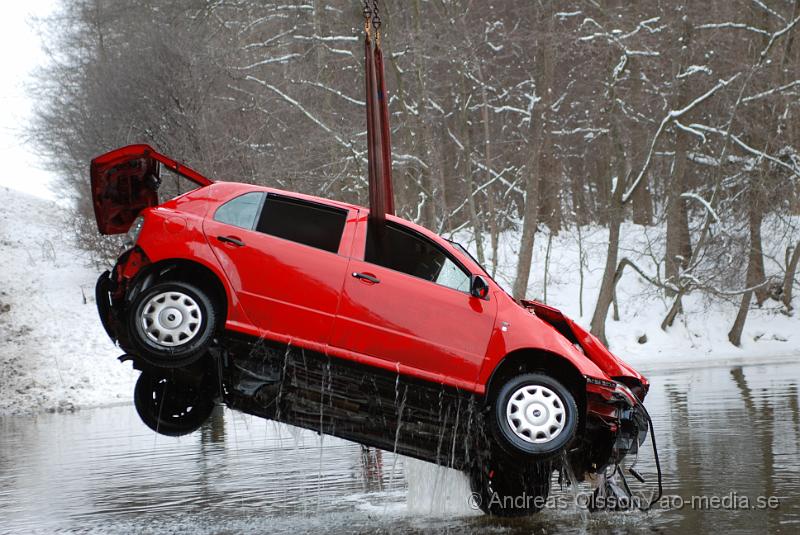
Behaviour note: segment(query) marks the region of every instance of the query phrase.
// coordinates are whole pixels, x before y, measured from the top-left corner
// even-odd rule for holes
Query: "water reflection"
[[[0,532],[60,531],[110,532],[149,531],[220,532],[413,531],[470,531],[521,532],[602,530],[620,533],[650,531],[796,532],[800,527],[800,398],[800,364],[705,369],[688,372],[651,374],[652,388],[648,405],[656,426],[665,476],[665,494],[689,499],[693,496],[778,496],[781,506],[776,510],[658,510],[647,513],[588,513],[573,505],[562,510],[548,510],[530,519],[500,520],[477,515],[468,507],[468,484],[461,474],[329,437],[324,437],[219,408],[202,431],[179,439],[157,436],[139,422],[132,407],[125,406],[63,414],[0,418]],[[647,476],[654,476],[651,452],[644,448],[636,467]],[[554,484],[556,496],[572,496]]]

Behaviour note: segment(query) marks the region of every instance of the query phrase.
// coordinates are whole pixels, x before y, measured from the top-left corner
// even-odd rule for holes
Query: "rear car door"
[[[382,361],[383,367],[393,368],[422,378],[469,388],[475,384],[491,335],[496,315],[496,303],[492,300],[484,300],[470,295],[471,274],[457,259],[440,244],[402,224],[387,221],[385,235],[379,242],[374,239],[373,230],[364,217],[360,222],[352,258],[344,284],[344,290],[331,341],[332,346]]]
[[[275,193],[252,191],[227,201],[206,217],[204,228],[207,238],[251,321],[262,333],[282,342],[301,341],[321,349],[329,341],[343,280],[347,270],[348,258],[344,252],[350,244],[352,233],[345,233],[349,220],[355,221],[356,211]]]

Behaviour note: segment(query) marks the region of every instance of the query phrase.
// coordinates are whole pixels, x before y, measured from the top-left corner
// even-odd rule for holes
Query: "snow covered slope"
[[[122,352],[111,343],[98,320],[94,300],[94,283],[98,274],[96,269],[87,267],[84,254],[72,246],[63,223],[64,212],[53,203],[0,186],[0,414],[45,410],[69,410],[74,407],[97,405],[130,400],[136,374],[115,359]]]

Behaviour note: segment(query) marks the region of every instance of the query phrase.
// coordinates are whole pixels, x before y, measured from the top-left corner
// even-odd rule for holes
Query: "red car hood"
[[[606,346],[595,336],[588,332],[566,316],[559,310],[544,304],[535,301],[521,300],[521,304],[535,313],[539,318],[551,325],[569,340],[579,344],[587,357],[611,378],[616,379],[633,379],[641,383],[646,390],[648,386],[648,380],[633,368],[608,350]]]

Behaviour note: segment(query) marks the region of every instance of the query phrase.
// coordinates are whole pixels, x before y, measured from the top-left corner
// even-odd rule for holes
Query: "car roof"
[[[210,186],[216,189],[224,188],[226,192],[235,192],[262,191],[279,195],[296,198],[321,204],[324,204],[340,208],[362,211],[369,210],[364,207],[348,203],[311,195],[301,193],[293,191],[283,190],[276,188],[236,182],[223,182],[219,181]]]

